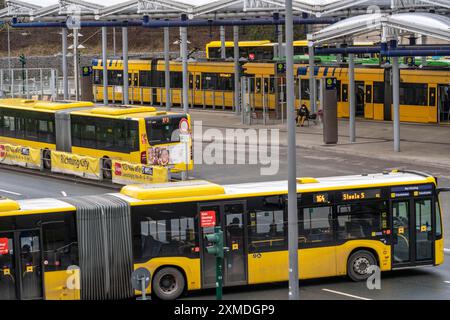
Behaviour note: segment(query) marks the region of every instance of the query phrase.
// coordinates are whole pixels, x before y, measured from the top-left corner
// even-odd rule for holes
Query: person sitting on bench
[[[299,124],[303,127],[305,120],[309,118],[310,113],[308,109],[305,104],[302,104],[300,108],[298,109],[297,120],[297,127]]]

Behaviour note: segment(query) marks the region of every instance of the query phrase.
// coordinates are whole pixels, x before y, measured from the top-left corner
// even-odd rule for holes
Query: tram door
[[[247,283],[247,249],[245,231],[245,202],[226,202],[218,204],[204,204],[199,207],[201,243],[202,279],[203,287],[215,287],[216,277],[216,259],[214,255],[207,253],[206,248],[211,244],[206,241],[205,236],[214,232],[214,226],[202,227],[202,220],[201,216],[208,217],[215,216],[215,226],[221,226],[224,237],[224,246],[229,248],[228,252],[224,252],[224,263],[223,267],[224,285],[238,285]]]
[[[0,233],[0,300],[12,300],[19,299],[24,300],[39,299],[43,299],[43,292],[41,248],[40,234],[40,230],[31,230],[27,231],[18,231],[7,233]]]
[[[364,82],[360,81],[355,81],[355,87],[356,93],[355,91],[356,97],[356,116],[364,116],[364,111],[365,101],[364,96],[365,98],[365,91]]]
[[[448,85],[438,85],[438,118],[440,123],[450,123],[450,86]]]
[[[408,265],[427,264],[432,263],[434,256],[434,247],[433,243],[434,237],[434,223],[433,219],[434,205],[431,198],[417,198],[415,199],[408,199],[392,201],[391,205],[392,211],[392,263],[393,267],[407,267]]]

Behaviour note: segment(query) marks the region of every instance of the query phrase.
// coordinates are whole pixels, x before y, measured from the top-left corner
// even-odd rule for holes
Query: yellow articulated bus
[[[435,123],[450,123],[450,70],[442,69],[424,68],[420,69],[400,69],[400,120],[406,122]],[[189,102],[191,106],[228,109],[232,108],[234,103],[234,65],[229,62],[192,62],[188,64],[189,74]],[[356,110],[357,116],[375,120],[392,120],[393,116],[390,69],[359,66],[355,68]],[[164,105],[166,101],[164,70],[164,61],[137,61],[129,62],[131,84],[129,91],[130,100],[136,103],[159,105]],[[275,111],[277,94],[285,90],[281,89],[284,83],[275,79],[275,64],[269,63],[253,62],[242,64],[242,74],[248,76],[251,107],[257,110],[264,107]],[[327,66],[316,66],[314,72],[317,83],[316,87],[317,93],[315,97],[319,98],[319,78],[332,77],[337,78],[338,100],[338,117],[349,117],[348,72],[347,67]],[[298,109],[303,103],[309,107],[309,66],[296,63],[294,72],[295,78],[295,105]],[[182,67],[180,62],[170,62],[171,92],[173,104],[180,104],[182,93]],[[94,60],[94,94],[96,101],[103,101],[102,60]],[[108,85],[108,95],[110,101],[122,101],[121,81]],[[113,77],[121,79],[116,70],[109,70],[110,66],[121,66],[121,61],[108,60],[108,78]]]
[[[224,286],[247,285],[285,281],[288,279],[287,214],[287,181],[280,181],[219,185],[203,181],[185,181],[161,184],[125,186],[120,193],[95,196],[57,199],[0,200],[0,299],[119,299],[134,296],[130,281],[132,270],[143,267],[152,272],[151,285],[148,292],[161,299],[177,299],[183,292],[215,287],[215,257],[207,253],[206,235],[215,231],[213,225],[221,227],[224,233],[224,245],[230,248],[224,260]],[[298,178],[299,279],[341,276],[347,276],[356,281],[366,280],[370,274],[369,265],[377,266],[383,271],[422,266],[437,266],[444,262],[444,244],[439,192],[448,190],[437,188],[437,178],[420,172],[395,170],[383,173],[321,178]]]
[[[49,170],[51,166],[50,156],[52,150],[61,151],[103,159],[103,172],[104,178],[111,179],[111,163],[113,159],[145,164],[169,166],[173,172],[192,170],[193,162],[190,139],[188,149],[180,139],[180,133],[190,134],[190,116],[186,114],[160,111],[152,107],[132,106],[106,107],[96,107],[92,102],[72,102],[68,101],[48,102],[18,99],[2,99],[0,103],[0,142],[36,148],[43,149],[44,167]]]

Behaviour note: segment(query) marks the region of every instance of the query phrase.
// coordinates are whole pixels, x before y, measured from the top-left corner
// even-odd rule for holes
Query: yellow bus
[[[2,99],[0,103],[0,142],[43,149],[44,168],[51,169],[51,151],[56,150],[94,157],[103,159],[103,172],[104,178],[111,179],[111,161],[114,159],[137,163],[169,166],[173,172],[192,170],[193,166],[193,159],[191,151],[191,141],[186,151],[185,143],[180,141],[180,132],[190,134],[190,116],[186,114],[160,111],[152,107],[132,106],[107,107],[97,106],[90,102],[72,102],[68,101],[46,102],[33,100],[15,99]],[[182,131],[180,126],[185,126]]]
[[[149,269],[152,276],[148,292],[161,299],[176,299],[186,291],[215,287],[215,257],[207,253],[205,235],[214,232],[213,224],[207,223],[200,217],[208,217],[223,229],[225,246],[230,248],[224,260],[224,286],[247,285],[286,281],[288,277],[287,216],[287,181],[278,181],[221,185],[203,181],[193,180],[161,184],[125,186],[120,193],[104,195],[57,199],[0,200],[0,299],[119,299],[134,296],[130,281],[132,270],[142,267]],[[438,192],[449,190],[437,188],[437,178],[420,172],[394,170],[381,173],[334,177],[297,179],[298,207],[299,279],[345,276],[357,281],[365,280],[369,275],[368,266],[375,265],[384,271],[423,266],[437,266],[444,262],[444,241]]]

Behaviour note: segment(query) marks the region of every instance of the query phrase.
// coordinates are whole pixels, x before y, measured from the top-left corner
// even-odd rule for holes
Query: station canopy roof
[[[348,18],[326,27],[308,36],[308,40],[312,41],[314,45],[331,41],[340,38],[352,38],[362,34],[378,30],[380,31],[381,40],[388,40],[402,34],[420,34],[447,41],[450,41],[450,18],[445,16],[431,13],[418,12],[412,13],[398,13],[394,14],[378,13],[367,14]]]
[[[187,15],[189,19],[199,18],[210,19],[233,18],[246,18],[270,16],[275,12],[284,13],[285,0],[173,0],[5,0],[6,7],[0,10],[0,19],[9,19],[15,17],[32,21],[47,20],[60,21],[75,13],[79,14],[82,20],[109,20],[140,19],[147,14],[151,19],[177,19],[183,14]],[[293,0],[293,6],[294,14],[300,14],[304,13],[316,16],[346,16],[366,13],[368,8],[376,6],[383,12],[390,11],[392,0]],[[429,10],[436,7],[446,10],[450,9],[449,0],[394,0],[401,9]]]

